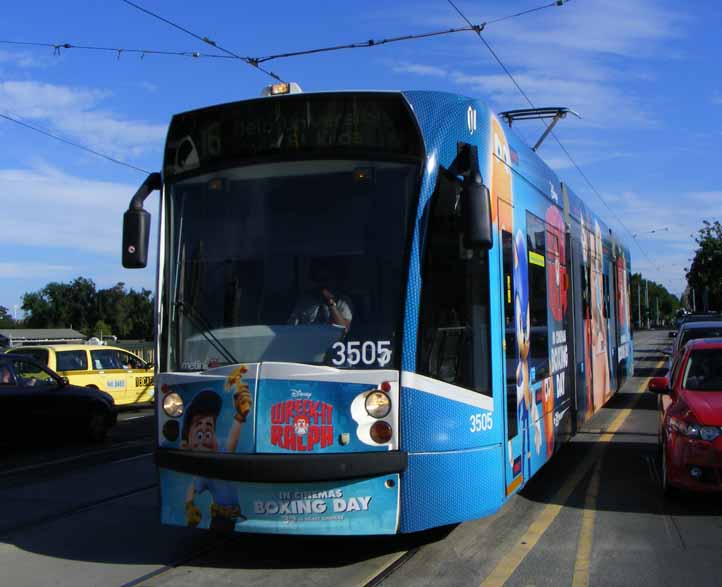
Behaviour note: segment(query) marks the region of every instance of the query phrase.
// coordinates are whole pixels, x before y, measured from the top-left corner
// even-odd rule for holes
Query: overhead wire
[[[186,28],[164,17],[149,10],[130,0],[121,0],[122,2],[179,30],[233,57],[242,61],[260,71],[279,82],[284,82],[283,79],[273,72],[263,67],[254,59],[247,56],[242,56],[220,45],[215,41],[205,36],[201,36]]]
[[[116,47],[59,43],[0,40],[0,44],[46,47],[53,49],[54,53],[59,55],[61,51],[70,49],[107,52],[115,53],[119,59],[123,53],[138,54],[142,57],[149,55],[176,56],[190,58],[210,58],[239,59],[257,68],[260,64],[272,60],[361,48],[369,48],[399,42],[410,41],[470,31],[480,32],[490,25],[519,17],[551,7],[558,6],[569,0],[558,0],[529,9],[475,24],[468,22],[468,26],[421,33],[414,33],[386,38],[369,40],[268,55],[259,57],[242,56],[222,48],[215,41],[197,34],[128,0],[121,0],[133,7],[159,19],[205,43],[222,50],[226,54],[204,53],[196,51],[177,51],[154,49]],[[266,72],[273,76],[273,72]]]
[[[349,49],[368,48],[396,42],[415,40],[445,35],[484,29],[485,23],[481,23],[477,25],[471,24],[467,27],[447,29],[425,33],[410,34],[406,35],[376,40],[373,39],[365,41],[324,47],[276,54],[255,58],[254,60],[261,63],[276,59],[294,57]]]
[[[520,17],[533,12],[560,5],[569,0],[554,0],[553,2],[515,13],[475,24],[466,19],[468,27],[446,29],[424,33],[417,33],[376,40],[372,39],[365,41],[344,44],[312,49],[275,54],[253,59],[259,63],[277,59],[350,49],[367,48],[398,42],[424,39],[432,37],[472,31],[478,33],[484,30],[486,26],[514,18]]]
[[[223,54],[205,53],[194,51],[176,51],[153,49],[127,48],[119,47],[110,47],[87,45],[79,45],[68,43],[54,43],[4,40],[0,40],[0,44],[41,47],[52,48],[55,55],[60,55],[61,50],[77,49],[79,50],[109,52],[114,53],[119,57],[125,53],[140,54],[141,59],[147,55],[153,55],[176,56],[194,58],[212,58],[235,59],[235,57]]]
[[[115,158],[93,149],[69,140],[43,129],[23,121],[15,115],[11,116],[0,112],[0,118],[4,119],[31,130],[66,144],[90,153],[114,163],[134,170],[149,175],[149,171]]]
[[[550,131],[551,135],[590,189],[609,211],[612,215],[630,236],[639,249],[652,266],[661,272],[661,269],[650,257],[630,230],[606,201],[577,163],[568,150],[554,132]],[[503,62],[487,41],[481,34],[481,31],[474,31],[502,69],[510,79],[519,92],[532,108],[537,108],[533,102],[517,81],[511,72]],[[452,0],[446,0],[454,9],[469,25],[471,22]],[[560,6],[571,0],[558,0],[551,5]],[[547,129],[547,125],[542,121],[539,122]]]

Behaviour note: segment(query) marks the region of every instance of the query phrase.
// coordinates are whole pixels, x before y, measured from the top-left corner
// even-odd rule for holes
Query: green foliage
[[[638,323],[638,316],[640,308],[643,322],[648,317],[653,324],[657,319],[657,299],[659,304],[659,317],[665,324],[669,324],[673,323],[676,313],[680,306],[680,300],[676,296],[672,294],[662,285],[645,278],[638,273],[634,273],[631,277],[631,306],[632,320],[635,324]],[[646,304],[645,289],[648,288],[648,305]],[[641,294],[641,305],[638,305],[638,294]]]
[[[93,335],[97,337],[102,337],[108,336],[112,334],[112,327],[103,320],[98,320],[95,324],[93,328]]]
[[[718,221],[710,222],[705,220],[695,239],[698,247],[691,265],[686,275],[689,287],[695,289],[696,305],[697,310],[722,310],[722,224]]]
[[[126,290],[124,283],[118,283],[112,288],[97,290],[94,281],[81,277],[69,283],[51,282],[39,291],[27,293],[23,296],[22,308],[26,314],[24,325],[30,328],[49,328],[72,327],[89,336],[112,334],[124,339],[151,339],[153,335],[153,299],[150,291],[143,289],[139,292],[132,289]]]
[[[16,326],[16,323],[9,311],[6,307],[0,305],[0,328],[12,328]]]

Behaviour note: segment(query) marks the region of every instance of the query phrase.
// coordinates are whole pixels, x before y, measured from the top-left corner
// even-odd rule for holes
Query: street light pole
[[[640,278],[638,282],[638,326],[641,330],[642,327],[641,310],[641,275],[640,273]]]
[[[658,328],[660,324],[659,305],[659,299],[657,296],[656,301],[656,324],[657,328]]]
[[[645,302],[646,324],[646,329],[649,330],[650,328],[650,313],[649,309],[648,290],[648,280],[645,280]]]

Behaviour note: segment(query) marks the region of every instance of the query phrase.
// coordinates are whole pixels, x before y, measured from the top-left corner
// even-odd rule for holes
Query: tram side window
[[[530,336],[530,367],[533,371],[532,382],[540,381],[549,375],[549,366],[547,307],[546,258],[546,240],[545,223],[541,220],[527,211],[528,278],[529,284],[529,307],[531,331]]]
[[[609,318],[610,314],[609,310],[610,298],[609,276],[605,273],[603,276],[603,295],[604,299],[603,308],[603,318]]]
[[[462,248],[458,217],[458,183],[442,175],[429,208],[428,224],[424,262],[419,326],[417,371],[421,374],[491,396],[490,372],[488,252],[474,253]]]

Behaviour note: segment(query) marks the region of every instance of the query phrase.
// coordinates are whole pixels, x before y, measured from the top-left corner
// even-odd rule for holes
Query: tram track
[[[31,529],[88,511],[144,492],[157,487],[158,483],[149,484],[100,499],[87,502],[46,515],[27,522],[20,523],[0,531],[0,541],[4,541],[14,534]]]
[[[117,587],[138,587],[147,581],[151,580],[200,558],[218,548],[229,542],[230,538],[218,539],[216,538],[203,546],[194,550],[185,556],[142,575],[136,578],[121,584]]]
[[[377,587],[382,584],[387,579],[420,551],[422,547],[418,546],[405,551],[401,552],[398,557],[391,561],[383,568],[373,576],[366,582],[362,584],[362,587]]]
[[[35,463],[13,467],[9,469],[0,470],[0,481],[13,476],[45,470],[49,467],[59,466],[63,466],[88,460],[93,460],[102,455],[106,455],[127,450],[151,445],[153,440],[153,436],[149,435],[140,438],[123,442],[101,449],[81,452],[73,455],[57,458],[51,458]],[[89,463],[91,467],[97,464],[104,464],[103,461]]]
[[[120,585],[117,587],[140,587],[146,583],[163,575],[191,563],[216,550],[231,542],[233,538],[216,538],[175,561],[168,563]],[[420,551],[423,546],[418,546],[400,552],[370,577],[359,584],[359,587],[378,587]]]

